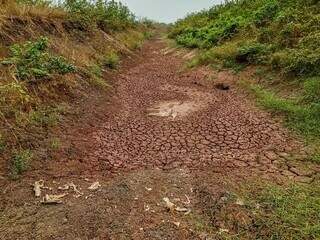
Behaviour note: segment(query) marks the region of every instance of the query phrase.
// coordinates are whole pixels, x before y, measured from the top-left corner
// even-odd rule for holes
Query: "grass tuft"
[[[30,150],[22,150],[15,152],[15,153],[12,159],[11,174],[12,177],[14,178],[18,178],[19,176],[20,175],[28,169],[29,165],[33,155],[32,154]]]
[[[103,60],[103,65],[111,69],[117,69],[119,65],[120,61],[120,59],[118,55],[114,52],[109,52],[111,53],[107,54]]]

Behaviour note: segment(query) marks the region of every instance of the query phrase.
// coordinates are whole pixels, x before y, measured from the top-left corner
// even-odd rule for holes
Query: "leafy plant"
[[[31,160],[33,155],[30,150],[22,150],[15,152],[15,153],[12,159],[12,164],[11,173],[13,177],[16,177],[21,174],[28,169],[30,161]]]
[[[1,62],[4,65],[10,65],[14,70],[15,75],[19,80],[28,82],[32,81],[36,81],[42,78],[48,77],[52,74],[64,74],[76,71],[75,70],[75,67],[67,62],[63,57],[59,56],[52,56],[48,51],[48,38],[43,37],[34,42],[29,41],[23,44],[16,44],[10,47],[10,56]]]
[[[99,0],[95,1],[81,0],[65,0],[62,6],[68,11],[72,18],[79,20],[86,25],[90,24],[94,24],[104,31],[122,30],[129,27],[133,27],[136,23],[135,17],[128,7],[124,5],[120,2],[112,0],[111,1]]]
[[[118,67],[120,60],[119,56],[114,52],[110,52],[110,53],[106,55],[103,61],[103,65],[111,69],[116,69]]]
[[[239,62],[270,65],[288,75],[303,76],[310,76],[319,75],[320,57],[320,34],[319,36],[320,28],[319,1],[285,0],[286,1],[266,0],[243,0],[241,1],[227,1],[210,9],[188,15],[186,18],[177,21],[170,29],[169,37],[174,38],[179,45],[190,48],[201,48],[209,49],[223,46],[233,42],[248,42],[240,47],[237,57]],[[224,56],[227,67],[234,61],[233,51],[230,56]],[[215,63],[217,59],[211,58],[211,63]],[[210,64],[207,60],[203,64]]]
[[[265,63],[268,55],[270,52],[270,46],[263,44],[254,42],[252,43],[246,43],[239,47],[237,57],[236,55],[236,60],[239,62],[252,63]]]

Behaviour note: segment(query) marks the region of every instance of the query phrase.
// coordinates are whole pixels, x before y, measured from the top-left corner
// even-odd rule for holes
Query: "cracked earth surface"
[[[116,95],[114,99],[117,109],[110,120],[105,122],[98,131],[92,134],[91,138],[95,139],[91,147],[91,151],[80,162],[91,170],[102,172],[115,172],[126,169],[152,168],[169,169],[185,166],[191,169],[204,169],[209,166],[219,172],[226,172],[235,171],[244,175],[253,174],[265,175],[266,177],[277,178],[282,176],[291,178],[298,177],[302,181],[312,181],[312,176],[316,168],[297,170],[298,166],[294,163],[287,164],[289,158],[293,155],[303,158],[305,154],[302,145],[291,137],[279,124],[274,122],[266,113],[256,110],[252,106],[230,81],[231,89],[227,91],[222,91],[214,87],[215,81],[209,80],[213,73],[206,69],[201,69],[185,72],[181,71],[183,58],[167,51],[163,42],[159,41],[146,46],[142,54],[143,61],[138,65],[121,74],[115,83]],[[231,76],[218,75],[217,81],[229,81]]]
[[[266,113],[255,108],[248,98],[235,84],[236,77],[226,72],[217,73],[205,68],[182,71],[184,60],[191,54],[166,48],[166,43],[158,39],[145,44],[139,57],[134,57],[130,60],[139,62],[121,71],[113,82],[113,97],[104,109],[105,113],[98,119],[89,119],[89,124],[73,129],[67,128],[62,139],[66,147],[62,150],[69,154],[61,154],[48,161],[44,162],[43,166],[30,170],[23,180],[2,185],[0,199],[0,239],[65,239],[70,240],[103,239],[147,239],[153,240],[220,239],[219,231],[226,228],[233,234],[237,234],[241,225],[246,229],[252,229],[249,215],[244,214],[246,207],[242,208],[233,202],[229,205],[220,202],[230,194],[230,183],[237,185],[252,178],[264,179],[281,184],[289,179],[309,183],[314,179],[319,171],[319,166],[303,161],[307,156],[304,146]],[[39,198],[34,197],[31,184],[43,178],[46,187],[41,194],[66,194],[62,204],[50,206],[42,205]],[[163,201],[166,196],[177,205],[191,210],[190,215],[174,212],[168,212]],[[74,183],[82,194],[74,194],[71,189],[62,191],[58,188],[70,182]],[[87,189],[97,179],[102,187],[93,192]],[[224,91],[215,87],[219,82],[230,86],[229,90]],[[88,110],[96,111],[100,109],[95,106]],[[230,219],[229,223],[224,221],[226,217]]]

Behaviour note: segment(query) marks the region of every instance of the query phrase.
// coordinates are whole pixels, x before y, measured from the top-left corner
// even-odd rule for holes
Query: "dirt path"
[[[52,176],[41,175],[50,189],[43,189],[44,194],[70,193],[63,198],[64,204],[49,206],[41,205],[33,195],[30,185],[35,180],[36,174],[27,180],[10,184],[3,190],[4,201],[1,207],[3,213],[0,217],[0,239],[206,239],[212,228],[218,230],[223,228],[218,221],[205,211],[207,205],[218,204],[219,199],[227,194],[229,190],[227,182],[235,183],[256,177],[262,178],[281,183],[289,178],[309,183],[319,168],[291,161],[292,156],[304,157],[303,145],[292,138],[279,124],[274,122],[267,114],[255,109],[237,88],[231,75],[226,73],[217,74],[205,69],[182,71],[183,57],[167,49],[163,40],[156,40],[146,44],[141,52],[139,59],[131,59],[140,63],[122,72],[114,83],[114,96],[111,101],[111,106],[101,124],[94,127],[92,133],[67,139],[83,151],[81,155],[63,156],[48,163],[48,171]],[[192,210],[187,216],[182,212],[168,212],[162,200],[166,196],[177,205]],[[80,194],[71,189],[58,190],[58,187],[71,182],[75,183],[80,190]],[[214,87],[215,83],[225,82],[230,86],[230,90],[221,90]],[[96,191],[87,190],[91,183],[98,180],[102,186]]]

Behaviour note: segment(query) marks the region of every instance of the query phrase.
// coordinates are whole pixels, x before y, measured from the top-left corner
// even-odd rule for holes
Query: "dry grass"
[[[9,0],[4,3],[0,3],[1,8],[0,10],[1,20],[11,18],[9,17],[29,18],[33,18],[54,19],[63,19],[67,16],[66,12],[62,9],[58,8],[50,8],[43,6],[36,6],[24,5],[18,4],[11,0]]]

